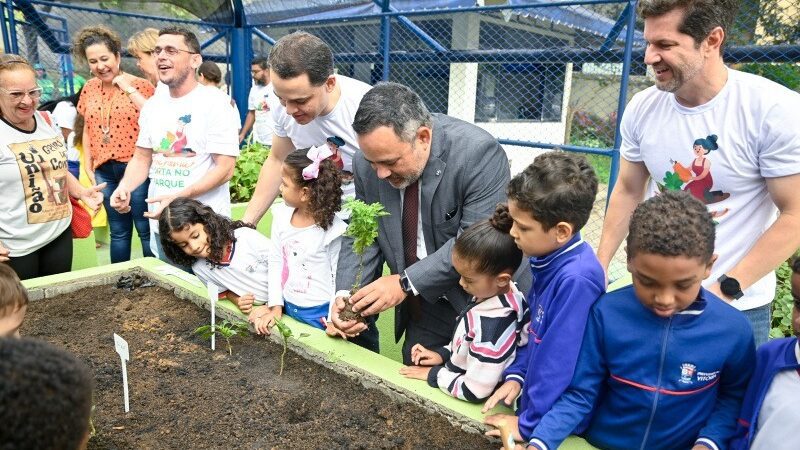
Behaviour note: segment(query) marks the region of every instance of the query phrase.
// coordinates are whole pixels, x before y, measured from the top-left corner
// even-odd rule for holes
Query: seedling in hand
[[[227,320],[225,320],[220,324],[215,326],[213,330],[211,324],[204,325],[196,329],[194,332],[204,339],[210,339],[215,333],[218,334],[225,339],[228,349],[230,355],[232,355],[231,339],[237,336],[249,334],[249,328],[245,323],[239,322],[234,323]]]
[[[350,222],[344,235],[353,238],[352,248],[354,253],[359,256],[359,265],[355,280],[350,292],[353,294],[360,288],[363,275],[364,255],[366,249],[374,243],[378,235],[378,218],[390,215],[379,202],[367,204],[360,200],[350,199],[343,205],[345,209],[350,211]],[[364,318],[359,314],[352,311],[352,306],[347,301],[345,309],[340,312],[339,319],[343,321],[354,320],[364,322]]]

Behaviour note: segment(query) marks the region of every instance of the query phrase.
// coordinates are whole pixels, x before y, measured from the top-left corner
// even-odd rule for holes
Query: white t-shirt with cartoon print
[[[739,262],[776,218],[778,212],[768,193],[765,179],[800,174],[800,131],[796,123],[796,113],[800,108],[800,94],[761,77],[728,68],[728,79],[722,90],[710,101],[703,105],[691,108],[680,105],[673,94],[651,87],[635,95],[625,110],[621,127],[621,156],[629,161],[644,162],[651,176],[648,196],[667,190],[684,190],[705,202],[717,225],[715,249],[718,258],[705,285],[710,285]],[[739,309],[746,310],[769,304],[774,296],[776,276],[772,272],[744,291],[744,297],[731,303]]]
[[[254,295],[256,304],[263,304],[268,302],[268,275],[269,255],[271,248],[270,239],[253,229],[244,227],[234,230],[235,241],[227,258],[220,265],[213,265],[204,259],[199,259],[192,265],[192,269],[197,277],[206,285],[211,281],[225,290],[229,290],[238,296],[244,295],[249,293]]]
[[[19,129],[0,117],[0,215],[0,243],[9,250],[11,257],[21,257],[37,251],[57,238],[71,225],[72,207],[68,192],[67,150],[61,132],[45,112],[35,112],[34,117],[36,124],[33,132]]]
[[[341,95],[332,111],[324,116],[319,116],[304,126],[296,122],[294,118],[286,114],[285,107],[279,104],[272,109],[275,122],[275,134],[282,137],[289,137],[296,149],[325,145],[330,139],[332,143],[339,142],[338,148],[341,152],[344,171],[352,172],[352,159],[358,148],[356,134],[352,127],[354,117],[363,96],[371,89],[370,85],[354,79],[340,75],[336,75],[336,81],[341,90]]]
[[[294,227],[290,222],[294,209],[282,203],[275,203],[272,208],[273,219],[271,231],[272,250],[270,254],[269,275],[269,305],[282,304],[284,299],[297,306],[306,308],[327,304],[334,298],[336,273],[343,234],[347,226],[339,217],[335,217],[331,226],[326,231],[317,225],[301,228]]]
[[[218,89],[198,84],[190,93],[178,98],[171,97],[168,90],[157,91],[145,104],[141,110],[139,119],[140,131],[136,146],[153,150],[152,161],[149,172],[150,183],[149,197],[174,193],[200,181],[215,165],[212,155],[217,154],[237,157],[239,153],[238,132],[231,118],[231,107],[227,95]],[[219,214],[230,217],[230,199],[228,182],[194,198],[211,207]],[[151,220],[151,229],[158,230],[158,221]],[[150,212],[159,205],[149,204]]]
[[[254,111],[253,137],[254,141],[267,145],[271,145],[274,125],[272,110],[279,102],[275,94],[271,83],[264,85],[253,84],[248,95],[248,111]]]

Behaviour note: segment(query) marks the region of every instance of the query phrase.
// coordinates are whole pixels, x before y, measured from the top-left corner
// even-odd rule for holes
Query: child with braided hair
[[[520,293],[511,280],[522,259],[522,253],[509,233],[513,223],[506,205],[499,204],[491,218],[474,224],[456,239],[452,253],[452,265],[461,276],[460,283],[464,290],[473,296],[471,301],[459,315],[452,341],[445,347],[428,349],[417,343],[411,350],[412,362],[416,365],[403,367],[399,372],[407,377],[426,380],[431,387],[438,387],[456,398],[477,403],[490,396],[502,378],[503,371],[513,362],[518,345],[524,345],[527,340],[527,333],[524,325],[528,320],[528,312],[524,294]]]

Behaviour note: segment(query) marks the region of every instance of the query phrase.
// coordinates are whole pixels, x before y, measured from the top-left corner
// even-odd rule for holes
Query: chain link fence
[[[176,22],[193,30],[205,44],[203,55],[220,63],[225,73],[229,67],[232,51],[229,32],[235,25],[253,30],[252,53],[267,56],[273,41],[299,28],[318,35],[334,49],[337,73],[373,84],[385,79],[406,84],[418,92],[431,110],[472,122],[492,133],[505,146],[514,174],[524,169],[537,154],[557,148],[585,152],[602,182],[595,209],[582,235],[596,248],[599,242],[609,185],[615,177],[612,166],[621,93],[625,89],[623,105],[637,92],[653,84],[642,61],[645,47],[641,20],[637,19],[632,33],[626,33],[633,2],[622,0],[596,0],[551,2],[516,0],[500,1],[450,0],[434,1],[258,0],[244,1],[243,15],[237,16],[226,1],[152,3],[133,1],[52,3],[44,1],[14,2],[13,15],[8,0],[1,2],[5,15],[4,41],[8,52],[12,34],[19,53],[42,65],[51,81],[66,94],[72,61],[62,48],[47,40],[48,29],[64,47],[80,27],[105,23],[125,40],[134,33],[148,27],[160,28]],[[796,90],[800,89],[800,2],[796,0],[743,0],[734,29],[729,33],[725,60],[740,70],[756,73]],[[624,256],[620,251],[609,272],[612,280],[625,273]],[[630,75],[625,75],[623,62],[627,43],[631,53]],[[125,57],[122,68],[136,74],[135,61]],[[36,10],[43,20],[39,23],[33,21],[24,4]],[[75,72],[88,79],[87,68],[76,65]]]

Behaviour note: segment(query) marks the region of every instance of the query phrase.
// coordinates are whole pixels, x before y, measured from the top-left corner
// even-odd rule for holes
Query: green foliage
[[[285,359],[285,355],[287,351],[288,345],[288,339],[293,336],[292,330],[280,319],[276,318],[275,321],[275,325],[279,332],[282,339],[283,351],[281,355],[279,376],[280,374],[281,376],[284,368]]]
[[[240,151],[240,155],[237,159],[235,170],[230,182],[230,194],[232,202],[246,202],[250,200],[254,192],[261,168],[269,154],[270,148],[260,143],[252,142],[252,134],[247,143]]]
[[[212,331],[212,326],[208,324],[198,327],[195,331],[201,338],[209,340],[215,333],[225,339],[228,349],[229,354],[232,355],[231,339],[237,336],[249,334],[249,328],[244,322],[231,322],[227,320],[223,320],[220,324],[216,324]]]
[[[683,182],[679,176],[675,172],[671,172],[667,171],[663,179],[664,187],[668,190],[680,190],[683,185]]]
[[[739,70],[750,73],[756,74],[796,91],[800,90],[800,65],[793,63],[750,63],[739,66]]]
[[[570,135],[568,141],[570,145],[601,149],[609,149],[614,147],[614,132],[616,124],[616,113],[610,114],[608,118],[601,118],[595,115],[581,111],[576,111],[572,116],[572,121],[570,129]],[[610,174],[611,158],[606,156],[589,154],[585,154],[586,158],[595,171],[599,181],[602,183],[608,183],[610,179]]]
[[[378,218],[390,215],[384,209],[383,205],[378,202],[367,204],[360,200],[350,199],[344,204],[344,208],[350,211],[350,222],[344,235],[354,238],[353,247],[354,254],[363,255],[366,248],[373,244],[378,235]]]
[[[792,272],[788,263],[784,262],[776,271],[777,281],[775,300],[772,304],[772,320],[770,334],[770,338],[777,338],[793,336],[792,323],[793,298],[791,292],[791,280]]]
[[[379,202],[368,204],[360,200],[352,199],[348,199],[343,208],[350,211],[350,222],[344,235],[353,238],[353,252],[359,256],[359,269],[353,286],[353,290],[357,289],[360,285],[363,271],[363,255],[367,247],[371,246],[374,242],[378,235],[378,218],[390,215]]]

